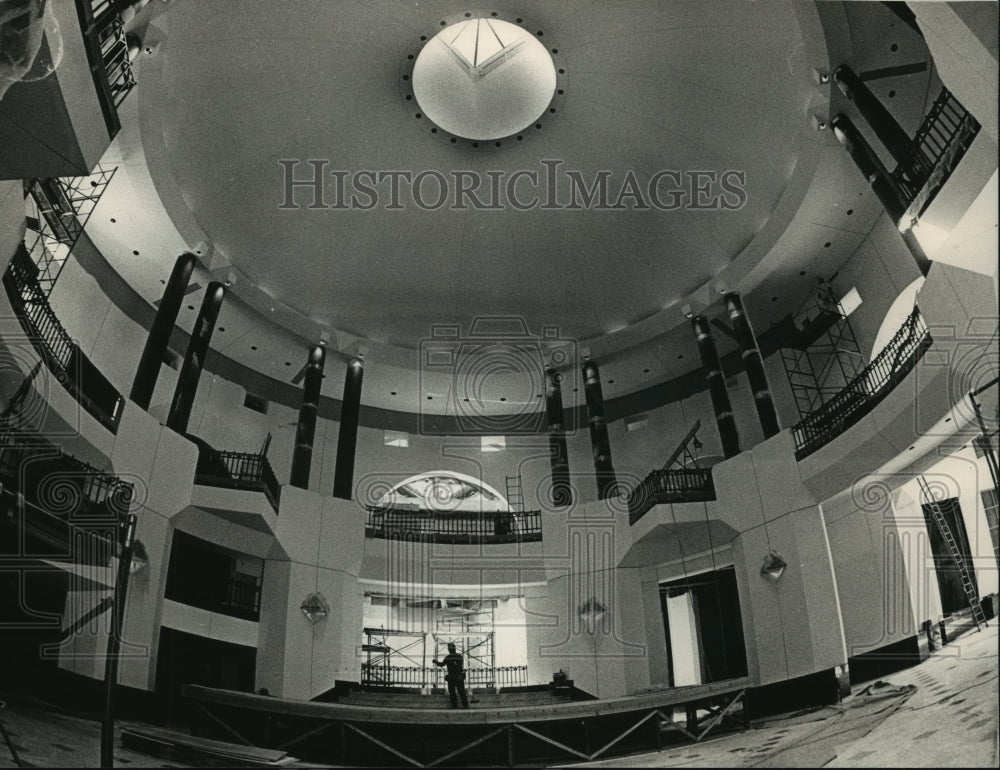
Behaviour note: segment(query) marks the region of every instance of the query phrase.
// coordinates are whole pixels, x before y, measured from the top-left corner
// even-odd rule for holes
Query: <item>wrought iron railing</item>
[[[86,410],[112,432],[117,431],[125,399],[82,352],[56,317],[37,279],[37,268],[32,262],[22,243],[3,278],[3,283],[14,311],[32,344],[56,378]]]
[[[231,578],[221,586],[221,597],[217,608],[210,608],[224,614],[254,621],[259,620],[261,589],[260,581],[248,576],[248,579]]]
[[[925,206],[931,200],[934,191],[923,191],[930,180],[935,190],[940,188],[980,129],[980,125],[947,88],[943,88],[924,118],[910,146],[911,156],[909,163],[901,164],[891,174],[908,202],[912,203],[923,193]]]
[[[516,512],[512,511],[449,511],[409,510],[389,507],[367,506],[366,535],[379,538],[412,537],[431,540],[435,542],[459,544],[527,542],[542,540],[541,511]]]
[[[711,470],[707,468],[674,468],[654,470],[629,493],[628,503],[630,524],[634,524],[655,505],[667,503],[676,503],[699,502],[715,500],[716,496]]]
[[[54,558],[73,556],[76,561],[106,563],[113,551],[118,528],[129,510],[134,494],[134,485],[65,453],[42,437],[9,427],[1,427],[0,432],[0,495],[4,500],[3,511],[8,523],[22,527],[22,536],[31,536],[53,549],[49,554]]]
[[[445,687],[445,670],[439,667],[420,667],[390,666],[364,663],[361,670],[361,683],[363,687],[412,688],[428,686],[441,688]],[[527,666],[503,666],[497,667],[470,668],[465,670],[466,677],[465,684],[467,688],[494,687],[517,687],[527,685]]]
[[[247,453],[231,451],[220,451],[201,446],[195,476],[195,484],[231,489],[257,491],[264,493],[276,514],[279,510],[281,488],[266,456],[262,454]]]
[[[914,308],[900,329],[876,358],[841,391],[793,427],[792,431],[796,447],[796,458],[801,460],[850,428],[866,415],[890,392],[899,384],[914,367],[933,341],[918,309]]]
[[[125,39],[124,25],[116,4],[107,0],[75,0],[89,65],[106,125],[110,136],[115,136],[121,128],[117,107],[136,84],[128,54],[128,45]]]

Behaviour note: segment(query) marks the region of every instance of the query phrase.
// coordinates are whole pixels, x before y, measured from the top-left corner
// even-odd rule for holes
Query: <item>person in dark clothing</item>
[[[448,654],[443,660],[439,661],[435,658],[433,662],[436,666],[446,667],[447,671],[445,678],[451,703],[451,708],[458,708],[458,697],[460,697],[463,709],[469,709],[469,704],[465,686],[464,657],[456,651],[456,646],[453,642],[448,644]]]

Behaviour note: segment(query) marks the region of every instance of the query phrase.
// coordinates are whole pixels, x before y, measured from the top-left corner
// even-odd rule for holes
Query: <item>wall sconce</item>
[[[147,568],[149,561],[149,557],[144,545],[141,540],[136,539],[133,544],[133,549],[131,559],[129,566],[129,574],[134,575],[142,571]]]
[[[580,617],[586,620],[589,629],[593,631],[597,623],[603,618],[608,609],[593,597],[591,597],[579,608],[578,613]]]
[[[787,566],[787,564],[779,554],[772,548],[770,552],[763,562],[761,567],[760,574],[771,581],[776,582],[781,578]]]
[[[307,596],[300,607],[303,614],[310,622],[314,624],[326,618],[329,614],[329,606],[325,599],[321,593],[314,593]]]

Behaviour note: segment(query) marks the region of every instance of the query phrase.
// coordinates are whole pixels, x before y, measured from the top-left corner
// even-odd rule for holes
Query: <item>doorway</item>
[[[660,592],[669,671],[669,686],[675,687],[703,684],[746,676],[748,669],[735,568],[731,566],[661,583]]]
[[[926,523],[942,605],[942,613],[946,616],[967,609],[970,604],[963,585],[959,565],[948,546],[943,534],[933,518],[930,506],[923,504],[922,508]],[[951,498],[937,502],[958,549],[961,561],[968,573],[977,596],[979,594],[968,535],[958,498]]]

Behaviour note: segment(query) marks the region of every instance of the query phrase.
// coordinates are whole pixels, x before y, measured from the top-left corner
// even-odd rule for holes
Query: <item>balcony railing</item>
[[[22,525],[22,535],[31,537],[54,551],[49,552],[53,558],[72,557],[80,563],[106,563],[113,551],[118,528],[129,509],[134,493],[133,485],[66,454],[40,436],[5,427],[0,429],[0,486],[4,502],[3,509],[9,523]]]
[[[279,511],[281,487],[265,455],[230,451],[220,451],[212,449],[201,443],[195,478],[195,484],[238,490],[258,491],[264,493],[275,512]]]
[[[917,308],[915,309],[880,354],[840,392],[792,428],[796,449],[796,458],[800,460],[817,450],[850,428],[871,411],[890,392],[899,384],[914,367],[932,342],[928,329]]]
[[[655,505],[669,503],[681,503],[711,501],[716,499],[716,495],[711,470],[707,468],[675,468],[653,470],[629,495],[629,523],[634,524]]]
[[[92,363],[71,338],[55,315],[37,279],[37,270],[22,243],[3,278],[3,283],[12,306],[31,342],[57,380],[67,389],[86,410],[112,432],[117,431],[125,399]]]
[[[108,0],[76,0],[77,11],[92,76],[109,135],[113,138],[120,129],[120,120],[117,113],[117,107],[136,84],[128,54],[128,45],[125,39],[124,25],[116,4]]]
[[[415,688],[429,686],[441,688],[445,687],[445,670],[439,667],[426,668],[418,667],[391,666],[376,664],[362,664],[361,683],[363,687],[386,687]],[[517,687],[527,685],[527,666],[469,668],[465,670],[466,677],[465,682],[467,688],[496,687]]]
[[[919,127],[910,147],[911,154],[910,163],[899,165],[891,174],[910,205],[916,202],[914,214],[918,215],[930,202],[961,159],[980,129],[980,125],[947,88],[943,88]]]
[[[509,511],[484,511],[480,512],[412,510],[374,506],[368,506],[367,511],[366,536],[384,538],[413,537],[440,543],[465,544],[527,542],[542,540],[541,517],[540,511],[513,512]]]

